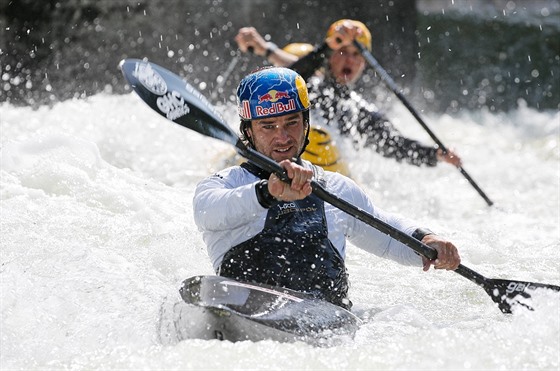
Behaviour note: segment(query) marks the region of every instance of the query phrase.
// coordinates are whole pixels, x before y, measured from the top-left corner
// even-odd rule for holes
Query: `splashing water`
[[[0,363],[4,369],[261,369],[451,369],[558,369],[560,349],[560,304],[558,294],[543,292],[534,293],[535,312],[520,310],[509,316],[503,315],[483,290],[457,274],[441,271],[424,272],[385,261],[349,245],[347,260],[355,311],[365,322],[353,341],[331,348],[317,348],[304,344],[283,344],[272,341],[236,343],[192,340],[162,346],[157,333],[161,303],[179,299],[178,289],[185,278],[200,274],[213,274],[201,237],[192,220],[192,197],[196,182],[218,169],[231,150],[227,145],[172,124],[151,111],[136,95],[99,95],[83,100],[71,100],[35,110],[1,104],[1,303],[2,323]],[[444,164],[434,168],[418,168],[386,159],[370,150],[353,151],[344,140],[338,140],[349,161],[352,175],[382,208],[413,218],[455,242],[461,252],[464,264],[486,276],[560,284],[559,112],[538,112],[522,105],[511,113],[465,112],[460,116],[426,116],[433,130],[447,146],[455,148],[464,160],[464,166],[497,205],[489,208],[458,171]],[[389,115],[406,135],[430,142],[428,137],[406,111],[397,108]],[[225,116],[234,124],[238,119],[226,109]]]

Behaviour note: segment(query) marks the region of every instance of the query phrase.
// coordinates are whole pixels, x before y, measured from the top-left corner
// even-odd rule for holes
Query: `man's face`
[[[300,153],[303,147],[305,139],[306,124],[304,123],[302,111],[277,117],[253,120],[247,134],[251,139],[257,151],[278,162],[283,160],[296,158]]]
[[[341,48],[333,52],[329,59],[329,63],[331,72],[339,84],[351,84],[357,81],[361,75],[365,67],[365,60],[358,49],[354,45],[350,45]]]

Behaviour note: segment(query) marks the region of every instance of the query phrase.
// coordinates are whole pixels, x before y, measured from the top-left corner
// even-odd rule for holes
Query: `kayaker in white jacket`
[[[309,99],[305,81],[299,74],[287,68],[275,67],[258,70],[248,75],[241,82],[237,90],[238,108],[241,119],[240,130],[247,145],[278,162],[286,171],[291,184],[281,181],[276,175],[264,172],[250,162],[227,168],[201,181],[196,188],[193,205],[195,222],[202,232],[216,274],[242,281],[262,283],[303,291],[348,309],[352,306],[348,298],[348,277],[344,261],[347,239],[356,246],[383,258],[390,259],[405,265],[422,267],[427,271],[432,264],[437,269],[455,270],[461,262],[458,251],[452,243],[436,235],[412,221],[384,211],[375,206],[366,193],[352,180],[338,173],[326,171],[300,158],[306,144],[309,131]],[[439,257],[433,262],[419,256],[410,248],[320,199],[312,191],[310,183],[312,179],[322,184],[327,191],[347,201],[400,230],[435,248]]]

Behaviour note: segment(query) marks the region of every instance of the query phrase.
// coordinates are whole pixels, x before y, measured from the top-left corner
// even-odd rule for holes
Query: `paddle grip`
[[[265,156],[259,152],[251,148],[246,147],[241,141],[237,146],[238,151],[240,155],[246,158],[251,161],[257,165],[262,169],[270,173],[274,173],[281,180],[289,184],[292,183],[285,171],[278,163],[271,159]]]

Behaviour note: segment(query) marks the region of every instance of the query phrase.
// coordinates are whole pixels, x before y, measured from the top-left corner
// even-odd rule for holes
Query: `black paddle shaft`
[[[498,306],[503,313],[511,313],[513,305],[519,304],[531,310],[533,309],[523,300],[530,298],[529,292],[539,288],[551,289],[555,291],[560,291],[560,286],[520,281],[489,279],[469,268],[461,264],[454,272],[481,286]],[[376,218],[370,214],[324,189],[319,183],[312,181],[313,193],[325,201],[363,222],[375,228],[407,246],[428,259],[434,261],[437,257],[437,251],[429,246],[388,224]],[[279,164],[258,152],[241,144],[238,148],[240,154],[268,172],[274,173],[283,180],[289,182],[288,178],[283,169]]]
[[[198,91],[175,74],[153,63],[136,59],[122,60],[119,65],[126,79],[134,91],[156,112],[177,124],[206,136],[223,141],[235,146],[240,154],[263,169],[275,174],[285,181],[289,180],[283,168],[273,160],[246,146],[224,120]],[[489,279],[460,264],[455,272],[465,277],[483,288],[504,313],[510,313],[513,306],[519,304],[532,310],[525,299],[531,298],[529,292],[538,288],[545,288],[560,292],[560,286],[520,281]],[[437,250],[419,241],[348,202],[325,190],[319,183],[312,181],[313,193],[326,202],[399,241],[430,260],[437,259]]]
[[[446,147],[433,132],[428,126],[419,114],[402,93],[392,78],[365,47],[360,43],[354,40],[354,45],[358,48],[364,57],[368,62],[376,71],[387,85],[405,106],[416,119],[443,152],[447,153],[448,151]],[[494,204],[473,179],[466,171],[463,167],[459,166],[457,168],[468,181],[483,198],[490,207]]]

